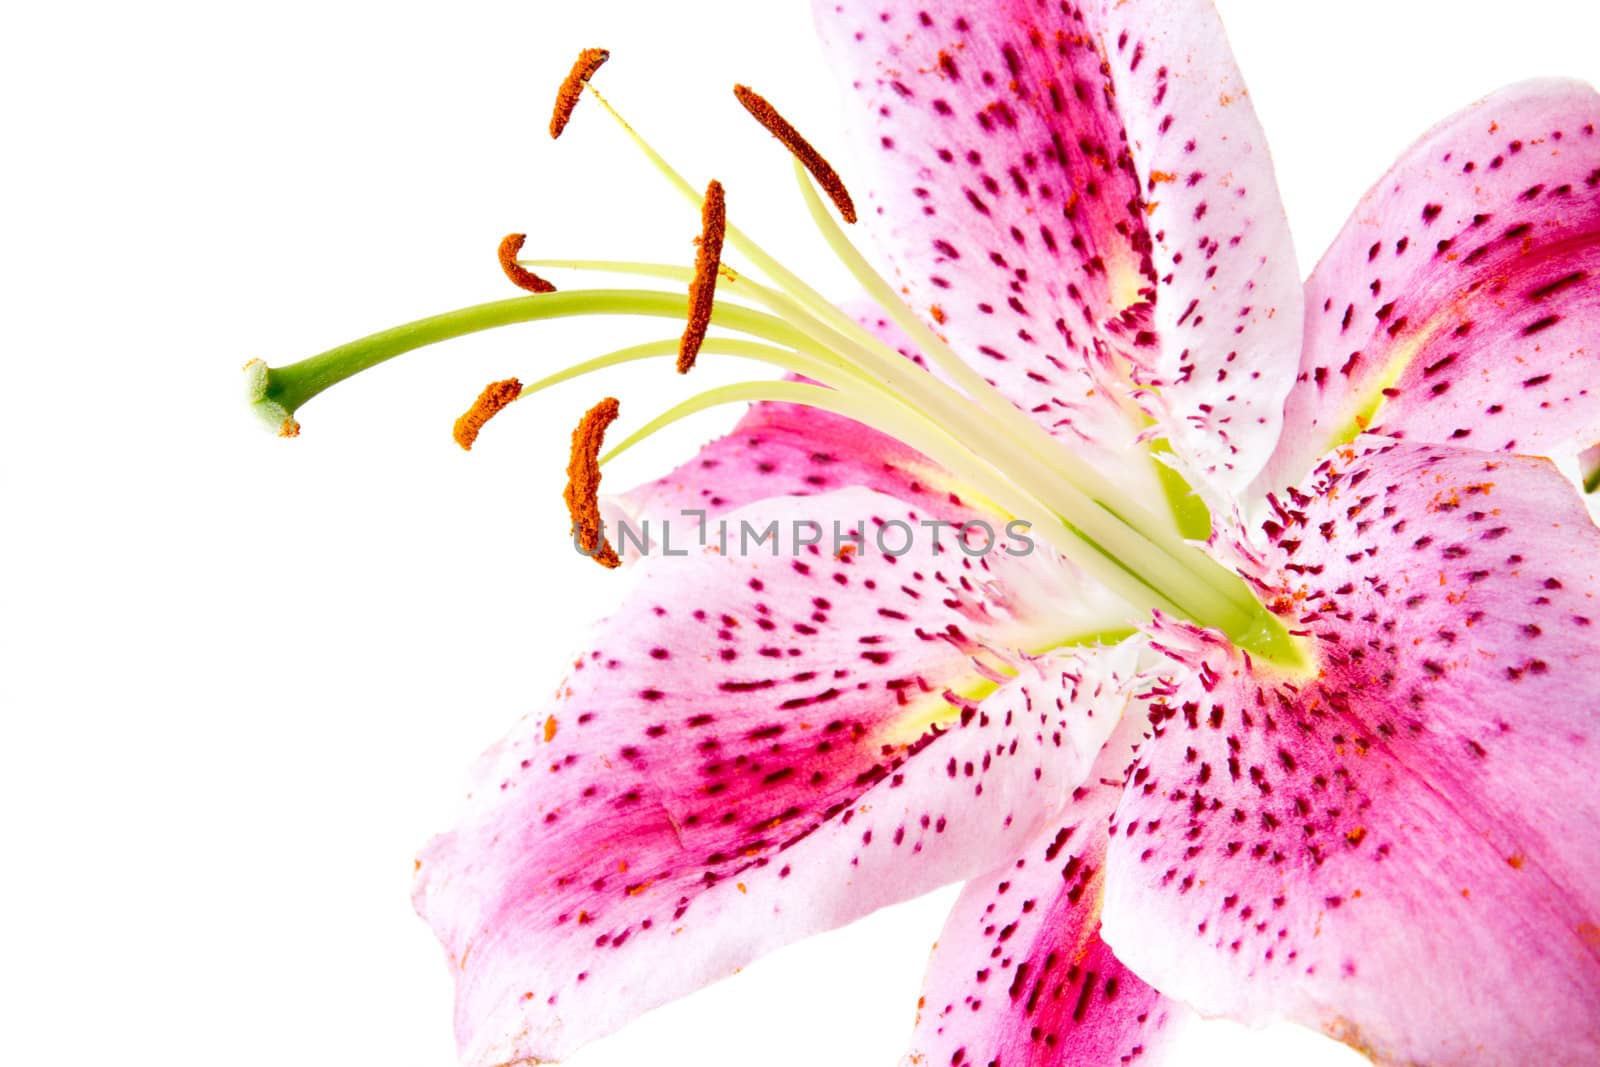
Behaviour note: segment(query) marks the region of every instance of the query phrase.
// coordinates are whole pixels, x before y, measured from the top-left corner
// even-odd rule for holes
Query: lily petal
[[[1600,352],[1590,343],[1600,315],[1600,97],[1586,84],[1546,79],[1513,86],[1460,112],[1423,136],[1367,194],[1308,282],[1306,336],[1299,378],[1287,404],[1285,433],[1267,480],[1274,486],[1297,482],[1318,456],[1364,429],[1391,436],[1496,451],[1562,456],[1600,440],[1600,390],[1593,388]]]
[[[782,403],[755,403],[729,434],[708,444],[693,458],[661,478],[604,500],[609,524],[626,521],[642,534],[650,520],[669,521],[681,547],[707,522],[758,501],[781,497],[808,497],[854,486],[874,489],[917,507],[927,519],[955,522],[983,519],[999,530],[1006,521],[965,501],[960,483],[920,452],[850,419],[812,408]],[[630,541],[630,559],[639,554]]]
[[[1170,625],[1155,639],[1191,669],[1175,672],[1150,705],[1155,737],[1141,749],[1113,827],[1104,927],[1116,952],[1146,980],[1203,1011],[1258,1022],[1284,1017],[1321,1028],[1386,1064],[1589,1064],[1600,1060],[1600,732],[1593,666],[1600,649],[1600,538],[1566,480],[1546,461],[1368,438],[1326,464],[1282,509],[1264,579],[1315,646],[1316,669],[1293,675],[1255,664],[1211,634]]]
[[[1102,752],[1091,774],[1075,792],[1066,814],[1035,837],[1017,859],[967,884],[935,946],[907,1064],[955,1064],[976,1067],[1056,1067],[1063,1064],[1156,1064],[1177,1026],[1189,1014],[1181,1005],[1165,999],[1124,966],[1099,937],[1108,823],[1121,794],[1123,774],[1132,757],[1132,743],[1146,728],[1137,715],[1128,717]]]
[[[817,19],[842,77],[859,96],[854,134],[860,156],[872,164],[864,222],[900,276],[909,300],[1014,401],[1050,425],[1118,449],[1116,425],[1143,430],[1147,413],[1191,470],[1229,492],[1242,489],[1259,470],[1274,443],[1293,368],[1281,358],[1298,347],[1302,299],[1294,257],[1264,141],[1213,7],[1197,0],[1123,0],[1113,4],[817,2]]]
[[[1017,852],[1083,778],[1114,720],[1056,706],[1064,681],[998,649],[1027,643],[1030,624],[978,562],[948,548],[944,556],[892,558],[872,546],[836,555],[791,543],[793,519],[919,518],[897,500],[859,489],[801,500],[772,501],[730,517],[779,522],[784,539],[777,553],[740,556],[709,551],[643,562],[630,600],[554,696],[482,760],[461,826],[431,843],[420,858],[415,902],[445,945],[457,978],[457,1035],[467,1067],[557,1058],[647,1009],[728,974],[771,948],[996,865]]]

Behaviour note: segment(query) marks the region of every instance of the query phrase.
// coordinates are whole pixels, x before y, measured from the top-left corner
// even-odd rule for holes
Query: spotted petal
[[[900,277],[909,301],[1014,400],[1056,430],[1101,439],[1131,425],[1119,408],[1136,404],[1152,415],[1186,464],[1221,488],[1240,489],[1258,472],[1276,438],[1282,401],[1292,378],[1302,300],[1294,256],[1261,132],[1212,6],[1195,0],[1125,0],[1077,5],[1011,0],[991,4],[816,2],[817,19],[840,74],[861,99],[852,110],[870,204],[864,221]]]
[[[893,558],[871,546],[837,555],[792,543],[792,519],[918,519],[917,513],[878,493],[850,491],[736,511],[732,520],[779,521],[784,538],[777,555],[707,552],[644,561],[631,599],[550,700],[483,759],[461,825],[429,845],[421,857],[415,901],[446,947],[457,981],[457,1035],[467,1067],[559,1057],[643,1011],[730,973],[771,948],[948,882],[981,873],[1019,851],[1086,774],[1113,718],[1057,709],[1063,678],[996,650],[1051,641],[1020,609],[991,564],[956,552]]]
[[[756,502],[779,497],[809,497],[853,486],[870,488],[916,506],[927,519],[959,523],[981,520],[1003,530],[1006,520],[974,507],[963,498],[963,486],[918,451],[849,419],[816,409],[783,403],[762,403],[754,405],[729,434],[706,445],[697,455],[667,475],[604,501],[610,525],[628,521],[642,536],[647,522],[654,522],[652,543],[658,543],[662,521],[669,522],[680,546],[694,540],[702,524]]]
[[[1548,455],[1572,453],[1600,439],[1600,349],[1591,344],[1600,316],[1600,96],[1583,83],[1547,80],[1516,85],[1468,108],[1426,134],[1367,194],[1308,282],[1306,338],[1299,378],[1287,405],[1285,434],[1268,479],[1274,486],[1296,482],[1319,455],[1361,429],[1424,442],[1449,441],[1477,449]]]
[[[1171,626],[1159,639],[1181,662],[1150,708],[1156,736],[1141,749],[1113,829],[1104,924],[1107,941],[1143,978],[1204,1011],[1257,1021],[1285,1017],[1319,1027],[1389,1064],[1591,1064],[1600,1061],[1600,709],[1592,668],[1600,651],[1600,537],[1565,480],[1545,461],[1390,441],[1338,457],[1283,506],[1265,579],[1308,637],[1317,665],[1302,675],[1257,665],[1213,636]]]
[[[1066,814],[1033,839],[1019,857],[965,887],[935,948],[907,1064],[1037,1067],[1065,1065],[1156,1064],[1186,1011],[1145,984],[1116,958],[1098,935],[1109,821],[1121,793],[1123,772],[1132,757],[1130,742],[1145,726],[1137,716],[1128,717],[1102,752],[1090,776],[1074,793]]]

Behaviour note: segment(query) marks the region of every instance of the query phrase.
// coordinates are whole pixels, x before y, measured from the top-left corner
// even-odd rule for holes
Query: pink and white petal
[[[1600,537],[1568,483],[1547,461],[1365,438],[1326,464],[1283,508],[1285,528],[1272,528],[1268,581],[1316,654],[1312,671],[1283,672],[1255,663],[1211,634],[1170,626],[1155,638],[1181,664],[1152,699],[1153,739],[1142,747],[1115,819],[1104,918],[1106,939],[1143,978],[1203,1011],[1257,1022],[1283,1017],[1319,1027],[1387,1064],[1579,1064],[1600,1062],[1600,699],[1591,673],[1600,648]]]
[[[729,434],[706,445],[697,455],[659,479],[601,501],[610,529],[625,522],[642,535],[648,522],[656,528],[650,543],[659,541],[663,522],[669,523],[679,547],[695,542],[703,524],[757,502],[780,497],[809,497],[852,486],[873,489],[917,507],[929,519],[957,522],[996,518],[963,499],[963,487],[948,472],[914,449],[850,419],[813,408],[783,403],[754,403]],[[639,554],[629,541],[628,559]]]
[[[429,844],[420,857],[415,902],[445,946],[457,980],[457,1037],[467,1067],[557,1058],[648,1009],[728,974],[773,947],[947,882],[972,876],[1015,854],[1081,780],[1115,721],[1092,708],[1057,711],[1056,698],[1077,680],[1050,674],[1005,651],[1028,633],[1001,586],[978,580],[955,558],[890,557],[871,546],[836,556],[791,543],[791,519],[916,516],[897,501],[863,489],[733,513],[786,531],[776,555],[707,552],[643,562],[630,598],[550,699],[483,758],[460,826]]]
[[[1031,1067],[1160,1063],[1169,1040],[1189,1014],[1184,1007],[1161,996],[1123,965],[1099,936],[1109,822],[1121,793],[1124,771],[1133,757],[1131,741],[1143,735],[1144,723],[1134,714],[1122,722],[1063,816],[1034,838],[1017,859],[966,885],[934,949],[907,1064]]]
[[[1281,356],[1298,348],[1300,294],[1293,254],[1262,136],[1213,8],[1196,0],[1144,0],[1078,5],[1033,2],[880,4],[816,0],[817,20],[841,76],[858,97],[853,136],[868,171],[865,222],[915,308],[1017,403],[1060,431],[1077,433],[1112,447],[1147,411],[1190,467],[1228,489],[1241,489],[1264,463],[1288,381]]]
[[[1354,435],[1359,424],[1384,435],[1497,451],[1552,455],[1572,453],[1600,439],[1600,351],[1591,342],[1600,317],[1600,97],[1585,84],[1546,79],[1512,86],[1464,110],[1423,136],[1367,194],[1308,282],[1306,336],[1298,381],[1287,404],[1285,434],[1269,471],[1269,487],[1298,481],[1322,453]]]
[[[1149,325],[1159,342],[1139,364],[1139,374],[1156,389],[1144,403],[1170,440],[1174,452],[1201,482],[1237,497],[1264,466],[1280,434],[1282,405],[1294,381],[1291,354],[1299,350],[1304,299],[1297,261],[1266,141],[1214,7],[1191,0],[1105,2],[1107,54],[1128,135],[1130,152],[1142,183],[1157,289]]]
[[[1029,41],[1031,17],[1020,3],[985,5],[816,2],[814,14],[834,67],[854,98],[846,116],[862,174],[846,169],[847,182],[867,192],[863,223],[872,238],[868,253],[877,252],[900,277],[909,305],[1020,406],[1067,433],[1080,423],[1088,437],[1124,421],[1114,402],[1097,390],[1083,359],[1103,319],[1116,314],[1152,282],[1143,271],[1148,240],[1138,213],[1129,206],[1138,196],[1138,178],[1118,155],[1121,127],[1107,107],[1099,56],[1089,44],[1054,57],[1055,32],[1073,21],[1055,12],[1039,40],[1052,54],[1042,59]],[[1057,96],[1072,91],[1076,66],[1095,88],[1069,115],[1064,98],[1058,118],[1045,82],[1054,84]],[[1076,223],[1062,214],[1078,185],[1087,187],[1073,207]]]

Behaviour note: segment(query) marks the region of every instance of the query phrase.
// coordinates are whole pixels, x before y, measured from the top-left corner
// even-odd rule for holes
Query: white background
[[[673,328],[588,322],[514,329],[406,357],[312,402],[296,442],[264,435],[239,402],[243,361],[288,362],[385,325],[509,293],[492,255],[501,234],[526,229],[536,253],[687,260],[698,223],[590,108],[555,145],[543,133],[553,89],[579,46],[611,47],[605,90],[695,182],[721,177],[736,220],[803,273],[848,296],[805,226],[783,154],[742,116],[727,88],[750,80],[826,149],[839,150],[838,100],[800,0],[438,4],[283,1],[271,4],[35,4],[10,9],[0,46],[4,322],[2,691],[0,1062],[45,1065],[105,1057],[130,1064],[452,1064],[448,971],[407,897],[413,849],[449,822],[472,758],[538,701],[623,580],[572,558],[559,502],[567,432],[583,406],[612,390],[635,420],[733,370],[705,367],[692,386],[637,371],[557,390],[497,420],[470,456],[450,444],[450,423],[486,380],[541,371]],[[1537,73],[1600,77],[1591,3],[1240,2],[1221,4],[1273,148],[1305,269],[1394,154],[1433,121],[1501,84]],[[948,891],[777,954],[575,1056],[574,1065],[894,1064]],[[1180,1064],[1350,1064],[1356,1054],[1290,1027],[1260,1034],[1214,1023],[1182,1048]],[[613,487],[662,471],[719,428],[709,417],[610,475]]]

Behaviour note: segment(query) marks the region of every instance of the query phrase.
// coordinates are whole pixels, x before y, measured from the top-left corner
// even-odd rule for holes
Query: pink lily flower
[[[967,882],[931,962],[907,1062],[988,1065],[1154,1062],[1189,1013],[1312,1025],[1388,1064],[1600,1063],[1600,693],[1583,672],[1600,647],[1600,536],[1572,485],[1543,457],[1573,458],[1600,439],[1600,397],[1586,335],[1600,314],[1600,96],[1574,82],[1529,82],[1475,104],[1428,133],[1373,188],[1303,287],[1264,140],[1213,9],[1202,0],[869,4],[817,0],[817,23],[853,93],[861,224],[890,284],[853,251],[808,178],[802,188],[820,228],[869,293],[857,327],[722,218],[722,188],[707,196],[700,270],[602,264],[691,283],[691,334],[712,328],[701,352],[767,360],[804,379],[714,389],[640,431],[718,403],[757,401],[735,430],[665,477],[606,502],[611,528],[698,512],[699,530],[778,523],[777,544],[749,553],[697,542],[686,556],[630,553],[632,592],[544,703],[482,759],[461,822],[419,856],[415,902],[442,941],[457,981],[456,1032],[468,1067],[553,1060],[781,945],[951,882]],[[255,407],[283,432],[320,388],[400,352],[470,330],[565,314],[684,315],[682,294],[564,289],[439,315],[284,368],[251,367]],[[591,523],[605,410],[574,435],[574,520]],[[959,526],[940,551],[892,552],[881,531]],[[497,383],[467,418],[471,435],[523,390]],[[774,283],[768,289],[717,264],[725,240]],[[670,338],[604,357],[578,370],[680,351]],[[869,534],[847,545],[799,533],[862,522]],[[532,289],[530,268],[595,265],[521,261],[503,245],[507,273]],[[593,55],[562,96],[592,95]]]

